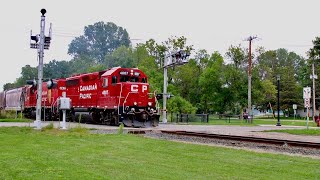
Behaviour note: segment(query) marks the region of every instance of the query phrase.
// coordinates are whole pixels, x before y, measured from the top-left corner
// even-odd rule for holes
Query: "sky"
[[[100,21],[111,22],[126,29],[131,39],[133,44],[142,43],[152,38],[160,43],[173,36],[186,36],[188,45],[193,45],[195,50],[204,49],[210,53],[217,51],[223,55],[231,45],[236,45],[240,44],[244,47],[248,46],[248,42],[244,40],[250,36],[258,36],[258,40],[253,41],[252,49],[262,46],[267,50],[274,50],[282,47],[289,51],[293,51],[302,56],[306,57],[306,53],[312,46],[312,41],[315,37],[320,36],[319,8],[320,0],[200,0],[105,0],[92,0],[88,1],[70,0],[33,0],[25,1],[12,0],[2,3],[0,8],[1,40],[0,47],[1,51],[0,82],[0,88],[2,92],[4,83],[13,83],[21,74],[21,68],[27,65],[38,67],[37,50],[30,48],[30,30],[35,34],[40,34],[40,10],[43,8],[47,10],[46,17],[46,35],[51,22],[53,35],[49,51],[45,49],[44,64],[54,60],[69,60],[73,58],[67,54],[68,46],[73,39],[83,34],[84,27]]]

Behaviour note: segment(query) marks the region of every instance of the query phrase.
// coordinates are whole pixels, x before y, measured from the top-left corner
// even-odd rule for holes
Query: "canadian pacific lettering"
[[[91,93],[84,94],[80,93],[79,98],[82,99],[91,99]]]
[[[80,86],[80,91],[86,91],[97,90],[97,84],[93,84],[95,85],[90,85]]]
[[[137,85],[131,85],[131,92],[138,92],[139,90],[139,86]],[[142,85],[142,90],[140,91],[144,92],[148,90],[146,85]]]

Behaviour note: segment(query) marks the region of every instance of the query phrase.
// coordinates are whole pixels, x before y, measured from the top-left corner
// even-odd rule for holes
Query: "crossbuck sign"
[[[303,92],[304,104],[305,108],[309,108],[310,106],[311,91],[311,87],[305,87],[303,88]]]
[[[310,99],[311,97],[311,87],[304,87],[303,90],[303,98],[306,99]]]
[[[304,99],[304,106],[305,108],[309,108],[310,106],[310,99]]]

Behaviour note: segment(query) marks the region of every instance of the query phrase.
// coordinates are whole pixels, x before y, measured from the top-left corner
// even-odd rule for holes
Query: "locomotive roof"
[[[122,67],[115,67],[113,68],[112,68],[106,71],[102,76],[107,76],[112,74],[117,70],[121,68]]]
[[[66,80],[69,80],[81,78],[85,76],[91,76],[89,77],[98,76],[108,76],[114,74],[117,70],[122,69],[127,70],[134,69],[140,71],[138,68],[124,68],[118,67],[114,67],[103,71],[97,72],[87,73],[74,75],[70,77],[66,78]]]
[[[102,76],[106,76],[114,74],[117,70],[121,69],[126,70],[132,70],[132,69],[140,71],[138,68],[127,68],[115,67],[110,69],[109,69],[103,74],[102,75]]]

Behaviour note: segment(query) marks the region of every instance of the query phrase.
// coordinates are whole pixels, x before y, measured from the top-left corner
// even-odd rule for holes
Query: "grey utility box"
[[[62,110],[69,110],[71,107],[71,102],[70,98],[65,97],[61,97],[59,100],[59,106],[60,104],[59,108]]]

